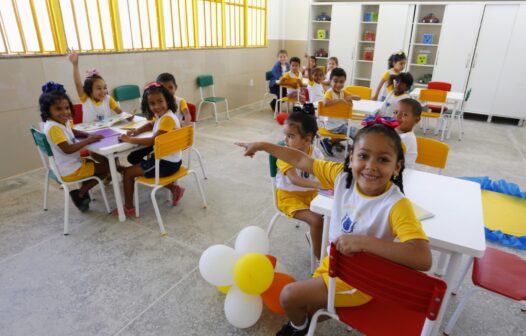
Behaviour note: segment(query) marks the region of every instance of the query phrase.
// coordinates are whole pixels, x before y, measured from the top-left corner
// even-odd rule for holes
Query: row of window
[[[0,54],[17,54],[64,53],[68,47],[80,51],[121,51],[187,48],[242,47],[266,46],[266,0],[0,0]]]

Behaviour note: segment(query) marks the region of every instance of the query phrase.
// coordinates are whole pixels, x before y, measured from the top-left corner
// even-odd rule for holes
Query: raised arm
[[[76,89],[79,97],[81,97],[84,93],[84,91],[80,74],[78,62],[78,54],[72,49],[68,49],[68,58],[71,63],[72,63],[73,67],[73,76]]]
[[[289,164],[301,170],[306,172],[313,173],[313,168],[314,160],[306,154],[298,150],[286,147],[265,142],[255,142],[251,143],[237,143],[235,144],[246,149],[244,155],[247,156],[253,157],[256,152],[260,151],[264,151]]]

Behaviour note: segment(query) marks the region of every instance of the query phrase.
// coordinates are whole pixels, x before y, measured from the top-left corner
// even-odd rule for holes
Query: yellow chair
[[[287,111],[288,109],[288,104],[292,103],[293,104],[299,102],[299,101],[294,99],[290,99],[287,97],[283,97],[282,94],[282,88],[299,90],[298,93],[298,97],[301,93],[301,86],[298,82],[296,85],[291,85],[287,83],[283,83],[285,84],[279,84],[280,89],[279,90],[279,99],[277,99],[275,106],[274,114],[274,118],[275,120],[279,112],[280,103],[287,103]]]
[[[448,158],[449,146],[442,142],[432,139],[424,137],[417,136],[417,156],[416,163],[440,169],[439,170],[439,175],[446,166],[447,158]]]
[[[138,187],[141,184],[152,188],[151,197],[157,219],[160,229],[162,235],[166,235],[166,233],[155,196],[155,193],[164,186],[172,183],[190,174],[194,175],[203,203],[203,208],[208,207],[203,189],[196,172],[182,165],[178,171],[170,176],[164,177],[159,177],[159,169],[160,159],[169,155],[186,150],[193,145],[193,125],[188,126],[166,133],[156,137],[154,145],[155,169],[155,178],[138,177],[135,181],[134,201],[136,212],[136,217],[139,217],[139,210]]]
[[[437,119],[437,124],[435,128],[435,134],[438,134],[440,128],[442,133],[440,140],[443,141],[446,125],[444,118],[444,112],[446,108],[447,97],[448,91],[429,89],[421,89],[419,96],[419,101],[424,105],[431,103],[435,107],[439,107],[441,112],[433,112],[429,111],[425,112],[422,112],[421,116],[423,119],[423,131],[425,135],[428,125],[428,119]]]
[[[372,89],[368,87],[360,86],[351,86],[344,88],[344,92],[348,94],[351,94],[359,97],[364,100],[370,100],[372,96]],[[362,120],[367,116],[366,114],[353,112],[352,118],[350,119],[357,120]]]
[[[318,132],[318,137],[328,137],[336,139],[350,140],[350,135],[351,127],[349,122],[352,118],[353,113],[352,110],[352,106],[346,103],[338,103],[326,108],[323,101],[318,101],[317,117],[325,117],[332,118],[347,119],[347,134],[341,134],[333,133],[328,130],[324,127],[319,127]],[[348,143],[347,143],[346,149],[345,156],[348,152]],[[316,140],[316,146],[318,143]]]

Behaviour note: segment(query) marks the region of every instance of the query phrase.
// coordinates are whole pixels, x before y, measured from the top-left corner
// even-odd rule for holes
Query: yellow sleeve
[[[113,97],[110,96],[109,101],[109,105],[111,110],[114,110],[117,106],[118,108],[118,104]]]
[[[328,100],[332,100],[333,99],[332,95],[332,91],[328,90],[330,91],[325,92],[324,98]]]
[[[309,86],[313,86],[314,85],[314,81],[313,80],[309,80],[308,83]]]
[[[52,126],[49,130],[49,136],[52,142],[58,145],[59,144],[65,142],[67,142],[67,138],[62,129],[58,126]]]
[[[402,144],[403,153],[406,154],[407,150],[407,147],[403,141],[402,141],[401,145]]]
[[[390,215],[390,223],[393,234],[398,238],[400,242],[403,242],[416,239],[429,240],[423,230],[420,222],[416,216],[410,200],[406,198],[402,198],[392,207]]]
[[[294,168],[293,166],[283,161],[278,159],[276,163],[277,167],[281,172],[284,175],[286,175],[286,172],[291,169]]]
[[[175,121],[171,118],[171,117],[167,116],[160,119],[159,126],[158,130],[163,130],[161,131],[169,132],[175,129],[176,127]]]
[[[390,71],[387,71],[383,74],[382,79],[386,81],[389,80],[390,76]]]
[[[187,111],[188,107],[187,102],[186,103],[185,99],[181,99],[180,102],[179,107],[178,105],[180,112],[181,112],[185,110],[186,109]]]
[[[79,99],[81,102],[82,103],[86,102],[88,98],[87,94],[85,93],[83,93],[79,98]]]
[[[339,163],[330,161],[320,160],[314,160],[313,169],[313,173],[321,183],[323,189],[333,189],[334,187],[335,181],[338,175],[343,171],[344,165],[343,163]]]
[[[287,73],[283,74],[281,78],[280,79],[280,80],[285,79],[283,80],[287,80],[291,79],[290,74],[289,72],[285,72]]]

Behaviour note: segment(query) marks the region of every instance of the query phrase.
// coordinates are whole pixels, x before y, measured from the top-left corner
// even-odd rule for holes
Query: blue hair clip
[[[63,93],[67,92],[66,91],[63,85],[58,83],[52,82],[54,81],[49,81],[42,86],[42,92],[44,93],[48,93],[56,91]]]

